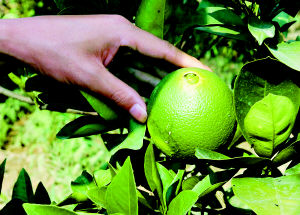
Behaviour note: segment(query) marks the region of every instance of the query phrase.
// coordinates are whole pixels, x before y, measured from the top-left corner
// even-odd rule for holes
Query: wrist
[[[28,45],[30,42],[27,36],[28,31],[26,26],[26,22],[23,17],[22,19],[8,19],[0,20],[0,53],[8,55],[18,59],[25,62],[30,63],[30,57],[29,45]]]

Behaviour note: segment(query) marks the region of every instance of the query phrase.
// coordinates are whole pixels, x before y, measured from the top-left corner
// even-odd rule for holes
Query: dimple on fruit
[[[148,106],[149,115],[147,123],[148,129],[152,140],[157,147],[169,157],[184,159],[188,159],[193,158],[197,147],[212,150],[216,150],[230,141],[234,132],[235,122],[235,116],[232,91],[228,87],[216,74],[199,68],[183,68],[167,75],[155,88],[150,98]]]

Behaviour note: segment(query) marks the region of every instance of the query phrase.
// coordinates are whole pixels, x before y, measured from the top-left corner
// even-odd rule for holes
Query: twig
[[[35,105],[35,102],[29,97],[24,96],[13,92],[0,86],[0,94],[2,94],[8,97],[16,99],[22,102],[23,102],[27,103],[31,105]],[[87,115],[97,116],[98,115],[97,112],[90,112],[78,110],[72,109],[69,108],[63,111],[55,110],[48,109],[49,106],[47,104],[39,107],[42,110],[48,110],[60,112],[76,114]]]
[[[128,72],[134,75],[138,80],[151,84],[152,86],[156,86],[160,81],[160,79],[149,74],[141,71],[137,69],[133,68],[127,68]]]
[[[66,113],[78,114],[85,115],[97,116],[99,114],[96,112],[90,112],[84,111],[68,108],[62,111],[62,110],[49,109],[49,108],[48,104],[45,104],[45,105],[38,107],[42,110],[47,110],[59,112]]]
[[[145,192],[148,193],[149,196],[154,196],[154,193],[148,190],[142,186],[141,185],[137,187],[137,189]]]
[[[72,109],[66,109],[66,113],[78,114],[85,115],[98,116],[98,113],[96,112],[91,112],[83,111]]]
[[[29,97],[28,97],[15,93],[0,86],[0,94],[2,94],[8,97],[10,97],[26,103],[33,105],[35,104],[33,100]]]

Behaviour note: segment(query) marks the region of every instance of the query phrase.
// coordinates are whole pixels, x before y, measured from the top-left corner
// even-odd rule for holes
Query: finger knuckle
[[[129,22],[126,18],[120,15],[119,15],[115,14],[117,15],[112,15],[112,18],[115,22],[123,24],[128,24]]]
[[[170,43],[166,41],[165,42],[165,51],[163,57],[163,59],[176,59],[178,57],[178,53],[177,48]]]
[[[133,95],[130,93],[124,92],[124,91],[120,89],[115,91],[110,95],[112,96],[110,96],[113,101],[119,105],[125,106],[126,104],[130,103],[133,99]]]

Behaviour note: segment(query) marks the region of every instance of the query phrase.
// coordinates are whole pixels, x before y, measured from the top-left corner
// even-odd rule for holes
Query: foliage
[[[86,112],[95,111],[99,115],[91,117],[87,120],[78,119],[66,125],[59,133],[59,137],[70,138],[100,133],[109,152],[109,156],[104,164],[98,167],[93,175],[85,171],[71,184],[72,193],[59,203],[50,203],[45,190],[42,186],[33,193],[28,173],[22,170],[14,188],[12,199],[1,212],[5,214],[39,214],[41,210],[46,214],[184,214],[204,213],[211,214],[299,214],[299,159],[299,97],[299,42],[295,39],[287,41],[288,30],[296,21],[295,17],[300,8],[299,1],[253,1],[237,1],[207,0],[199,1],[141,1],[131,0],[126,2],[120,1],[79,1],[55,0],[61,14],[119,13],[146,30],[168,40],[179,47],[198,56],[205,56],[205,53],[199,53],[201,46],[193,46],[199,38],[194,36],[201,32],[217,35],[209,38],[209,47],[222,48],[214,52],[208,52],[209,57],[221,53],[226,45],[232,46],[232,53],[242,53],[242,61],[247,61],[233,82],[235,108],[238,127],[234,140],[227,149],[217,152],[198,148],[192,160],[172,160],[162,154],[153,147],[145,126],[136,122],[108,101],[100,97],[49,81],[37,76],[31,77],[26,81],[25,90],[39,92],[35,100],[42,106],[47,105],[55,110],[79,109]],[[126,49],[120,51],[109,70],[132,86],[147,98],[153,89],[153,82],[145,84],[136,72],[142,72],[155,79],[160,78],[173,69],[170,65],[139,55],[131,50]],[[3,176],[5,162],[0,167],[0,180]],[[162,11],[164,15],[163,21],[161,15]],[[150,3],[151,7],[144,7]]]
[[[28,104],[24,103],[22,103],[12,98],[8,98],[5,103],[0,103],[0,128],[1,126],[0,133],[0,146],[3,147],[7,140],[7,137],[9,132],[12,128],[14,123],[21,118],[27,113],[33,111],[34,107]]]
[[[8,178],[14,176],[15,169],[23,167],[30,168],[29,172],[33,180],[33,184],[37,184],[38,180],[42,180],[48,190],[52,200],[57,201],[63,199],[65,194],[70,192],[70,188],[66,183],[72,180],[80,173],[83,168],[89,171],[94,171],[106,161],[108,160],[108,153],[100,136],[92,136],[66,140],[61,140],[56,138],[56,133],[67,123],[79,117],[78,115],[63,113],[52,112],[43,110],[37,110],[32,106],[33,112],[22,114],[21,118],[12,124],[6,124],[11,128],[6,138],[1,157],[6,157],[11,162],[8,166],[8,172],[5,185],[11,184],[12,182],[6,183],[13,180]],[[6,186],[3,190],[0,200],[2,205],[7,202],[11,192]],[[6,105],[8,101],[13,101],[18,104],[28,105],[11,98],[1,105]],[[12,107],[4,110],[14,111]]]
[[[17,1],[13,0],[7,0],[9,1],[4,1],[1,6],[1,17],[5,19],[6,18],[13,18],[26,17],[33,16],[35,13],[34,8],[36,3],[34,0],[26,1],[22,0]]]
[[[55,14],[56,12],[56,8],[52,0],[3,0],[2,2],[1,0],[0,11],[0,17],[4,19],[17,18],[26,17],[30,17],[36,15]]]

